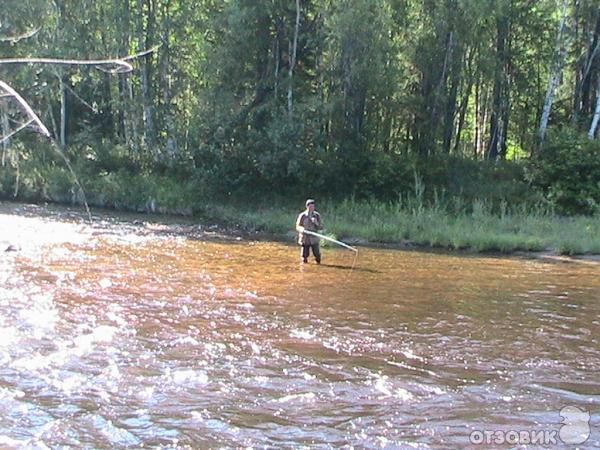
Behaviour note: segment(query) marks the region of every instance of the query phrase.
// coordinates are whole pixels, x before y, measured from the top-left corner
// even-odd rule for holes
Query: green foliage
[[[48,56],[83,59],[132,54],[159,45],[153,53],[133,60],[134,72],[116,75],[86,67],[33,65],[0,66],[0,77],[21,92],[51,131],[64,150],[95,204],[138,210],[174,210],[190,213],[206,198],[247,199],[254,196],[294,198],[312,194],[338,201],[410,202],[409,210],[434,208],[458,214],[469,211],[483,198],[494,215],[507,208],[530,207],[545,197],[546,205],[566,214],[592,213],[598,209],[596,143],[587,143],[577,133],[550,139],[543,151],[536,154],[538,124],[547,84],[556,56],[555,40],[562,5],[553,0],[455,0],[425,1],[400,0],[300,1],[287,0],[168,2],[123,1],[59,3],[9,1],[0,14],[0,51],[5,57]],[[589,128],[597,93],[598,65],[588,63],[598,11],[590,2],[569,3],[569,18],[576,30],[552,114],[552,123],[570,122],[580,130]],[[29,135],[20,133],[19,183],[14,164],[2,168],[2,191],[6,197],[17,191],[22,198],[75,202],[81,197],[62,161]],[[1,135],[27,119],[11,99],[0,100]],[[499,136],[506,141],[498,153],[499,161],[484,161]],[[384,222],[376,227],[379,236],[390,234],[393,226]],[[461,238],[440,237],[440,242],[460,244]],[[527,186],[523,168],[532,155]],[[33,29],[39,31],[29,38],[17,39]],[[505,126],[500,134],[495,124]],[[589,64],[589,76],[582,77]]]
[[[555,206],[558,212],[566,214],[584,213],[591,214],[600,211],[600,140],[590,140],[587,136],[569,129],[552,132],[537,156],[529,166],[528,176],[532,184],[541,190],[549,203]]]
[[[412,172],[412,186],[403,194],[388,202],[372,199],[347,198],[343,200],[325,199],[319,201],[319,208],[324,215],[328,233],[341,238],[358,238],[374,242],[408,242],[418,245],[478,251],[512,252],[518,250],[541,250],[550,249],[569,254],[600,252],[600,222],[597,217],[562,218],[555,216],[550,208],[533,203],[510,203],[508,199],[494,201],[484,198],[426,194],[437,190],[425,184],[422,177]],[[291,197],[272,192],[268,195],[248,197],[223,196],[207,190],[201,179],[190,178],[185,180],[168,175],[150,172],[133,172],[123,169],[97,175],[90,160],[75,161],[75,168],[91,205],[134,211],[181,214],[197,214],[205,220],[224,224],[248,231],[287,234],[293,229],[294,220],[303,201],[302,194]],[[38,199],[80,204],[82,199],[71,175],[66,168],[50,159],[44,163],[30,159],[21,161],[18,199]],[[0,195],[4,198],[12,198],[16,179],[15,169],[10,167],[0,168]]]
[[[319,201],[319,208],[326,222],[326,234],[342,240],[347,239],[375,243],[403,243],[407,245],[486,252],[510,253],[516,251],[540,251],[551,250],[566,254],[600,253],[600,221],[589,217],[558,218],[541,206],[505,208],[501,214],[496,214],[487,202],[480,200],[469,203],[462,201],[463,208],[459,213],[443,203],[428,205],[421,202],[418,197],[410,196],[400,202],[387,203],[349,199],[340,202],[330,201]],[[272,203],[258,200],[250,205],[237,202],[205,204],[201,212],[203,219],[246,230],[273,233],[291,239],[294,221],[299,208],[285,201]]]
[[[14,193],[14,189],[16,178],[14,171],[10,170],[6,167],[0,167],[0,198],[9,199],[13,197]]]

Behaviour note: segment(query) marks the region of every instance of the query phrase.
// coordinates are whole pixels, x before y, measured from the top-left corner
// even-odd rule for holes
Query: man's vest
[[[307,230],[317,232],[323,228],[321,217],[319,213],[315,211],[311,214],[308,210],[301,212],[298,217],[296,225],[301,226]],[[299,238],[298,243],[302,245],[315,245],[321,241],[318,237],[302,233],[299,233]],[[314,221],[310,219],[314,219]]]

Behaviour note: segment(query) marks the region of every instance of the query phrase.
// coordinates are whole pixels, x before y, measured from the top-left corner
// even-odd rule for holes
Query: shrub
[[[565,214],[592,214],[600,210],[600,140],[590,140],[587,136],[572,130],[562,130],[549,135],[547,142],[531,162],[528,169],[528,177],[532,184],[543,192],[545,199],[552,205],[556,207],[557,212]]]

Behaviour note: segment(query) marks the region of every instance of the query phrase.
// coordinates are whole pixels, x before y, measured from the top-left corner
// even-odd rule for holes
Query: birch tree
[[[293,40],[290,44],[290,49],[289,54],[291,55],[289,63],[289,83],[287,99],[288,105],[288,114],[290,118],[292,117],[293,91],[293,74],[294,68],[296,64],[297,52],[299,30],[300,20],[300,0],[296,0],[296,14],[294,30],[293,36]]]
[[[597,93],[597,98],[596,103],[595,110],[590,128],[588,132],[589,139],[593,139],[595,137],[598,124],[600,120],[600,77],[598,78]]]
[[[568,44],[569,40],[565,38],[565,30],[568,14],[568,4],[567,0],[563,0],[562,15],[559,25],[556,41],[556,56],[547,89],[538,133],[540,145],[543,143],[545,137],[555,95],[561,80],[563,68],[565,64],[565,60],[568,49]]]

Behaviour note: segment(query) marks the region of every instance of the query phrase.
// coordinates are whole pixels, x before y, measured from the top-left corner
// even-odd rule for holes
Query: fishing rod
[[[306,230],[305,230],[301,232],[304,233],[315,236],[320,238],[334,243],[344,247],[357,253],[358,253],[358,249],[355,248],[349,245],[342,242],[329,237],[312,231]]]

